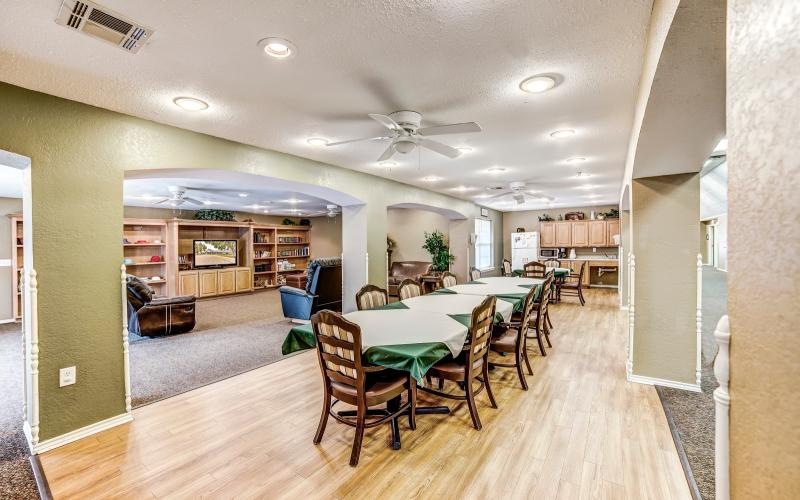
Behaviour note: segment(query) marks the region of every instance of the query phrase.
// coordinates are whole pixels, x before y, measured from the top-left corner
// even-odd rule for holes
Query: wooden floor
[[[419,416],[417,431],[409,431],[406,420],[401,424],[403,447],[399,452],[388,449],[388,425],[366,431],[359,467],[347,466],[354,430],[331,420],[321,445],[311,444],[321,408],[320,376],[315,355],[307,353],[134,411],[135,421],[44,454],[40,459],[55,498],[430,498],[685,499],[691,498],[655,389],[625,381],[625,314],[617,310],[616,293],[590,290],[586,307],[567,302],[551,308],[554,323],[553,346],[547,357],[534,356],[534,375],[529,377],[530,391],[521,391],[514,370],[498,369],[492,372],[492,382],[500,409],[492,409],[481,393],[479,410],[484,426],[481,432],[473,430],[465,404],[450,402],[454,414]],[[420,404],[441,402],[423,393]]]

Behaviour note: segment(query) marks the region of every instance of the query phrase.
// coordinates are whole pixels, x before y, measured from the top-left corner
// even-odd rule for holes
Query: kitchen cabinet
[[[252,291],[252,270],[248,267],[231,267],[227,268],[179,271],[178,276],[179,294],[184,295],[193,295],[200,298]]]
[[[572,223],[569,221],[563,221],[554,223],[555,229],[555,247],[572,247]]]
[[[614,236],[619,237],[620,233],[620,223],[619,219],[607,220],[607,246],[617,246],[620,244],[615,242]],[[618,237],[616,242],[620,241]]]
[[[203,297],[212,296],[217,294],[217,285],[218,281],[217,276],[218,274],[216,270],[211,270],[209,271],[201,271],[198,273],[199,277],[199,297]]]
[[[236,268],[236,292],[238,293],[252,290],[252,277],[250,268]]]
[[[588,242],[588,246],[593,247],[603,247],[608,245],[607,240],[608,229],[606,220],[595,220],[588,222],[589,231]]]
[[[573,221],[571,224],[571,247],[584,247],[589,246],[589,225],[588,221]]]
[[[218,282],[217,294],[221,295],[234,293],[236,286],[236,272],[232,269],[226,269],[218,271],[217,284]]]
[[[540,248],[548,248],[561,246],[556,243],[556,223],[552,222],[542,222],[540,228]]]
[[[183,272],[179,273],[179,295],[192,295],[196,297],[199,296],[198,279],[198,273],[196,272]]]

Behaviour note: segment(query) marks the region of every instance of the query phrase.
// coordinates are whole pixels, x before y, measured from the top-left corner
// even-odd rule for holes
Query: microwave
[[[540,252],[540,258],[545,259],[555,258],[556,260],[559,256],[559,250],[556,248],[541,248],[539,254]]]

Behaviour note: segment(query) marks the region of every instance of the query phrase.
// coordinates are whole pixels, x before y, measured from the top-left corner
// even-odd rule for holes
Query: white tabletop
[[[360,325],[362,337],[362,350],[365,351],[371,347],[404,344],[440,342],[445,344],[453,356],[457,356],[463,348],[467,335],[468,329],[462,323],[440,312],[436,313],[421,309],[410,309],[394,309],[355,311],[344,315],[346,319]]]
[[[402,302],[411,309],[428,311],[442,314],[471,314],[474,308],[478,306],[484,298],[483,296],[462,294],[434,294],[432,295],[424,295],[403,300]],[[504,321],[510,321],[513,309],[513,303],[501,299],[496,301],[496,312],[501,314]]]
[[[539,285],[543,283],[545,279],[533,278],[501,277],[488,277],[477,280],[484,284],[462,284],[446,288],[458,294],[473,295],[493,295],[512,294],[529,293],[531,285]],[[521,286],[528,285],[528,287]]]

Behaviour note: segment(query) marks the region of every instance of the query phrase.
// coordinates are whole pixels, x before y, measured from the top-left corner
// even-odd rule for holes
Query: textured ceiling
[[[554,206],[615,202],[621,181],[651,2],[622,0],[592,1],[401,1],[377,0],[322,2],[315,0],[200,2],[185,0],[128,2],[121,0],[104,0],[101,4],[156,30],[148,45],[135,55],[55,24],[58,1],[33,0],[24,2],[0,1],[0,79],[14,84],[164,123],[379,175],[504,209],[541,208],[541,200],[521,206],[492,204],[476,196],[487,195],[486,187],[530,180],[533,188],[556,198]],[[473,147],[473,152],[453,160],[425,151],[395,158],[399,163],[389,170],[374,164],[385,144],[361,143],[332,148],[314,148],[305,142],[311,135],[340,140],[381,134],[381,127],[366,117],[366,113],[389,113],[400,108],[422,112],[425,125],[477,120],[485,132],[460,136],[441,136],[442,143]],[[271,36],[287,37],[299,48],[296,56],[286,61],[269,58],[255,46],[259,39]],[[560,74],[561,85],[543,94],[525,94],[517,87],[525,77],[542,73]],[[186,95],[201,98],[212,106],[207,111],[189,114],[172,105],[172,98]],[[564,128],[576,129],[575,137],[553,140],[548,133]],[[592,174],[590,190],[576,188],[585,182],[574,177],[579,169]],[[573,155],[588,159],[578,167],[564,162]],[[486,169],[496,165],[507,171],[488,176]],[[420,179],[431,174],[443,180],[427,184]]]
[[[22,198],[23,176],[23,171],[18,169],[0,164],[0,197],[17,198]]]

